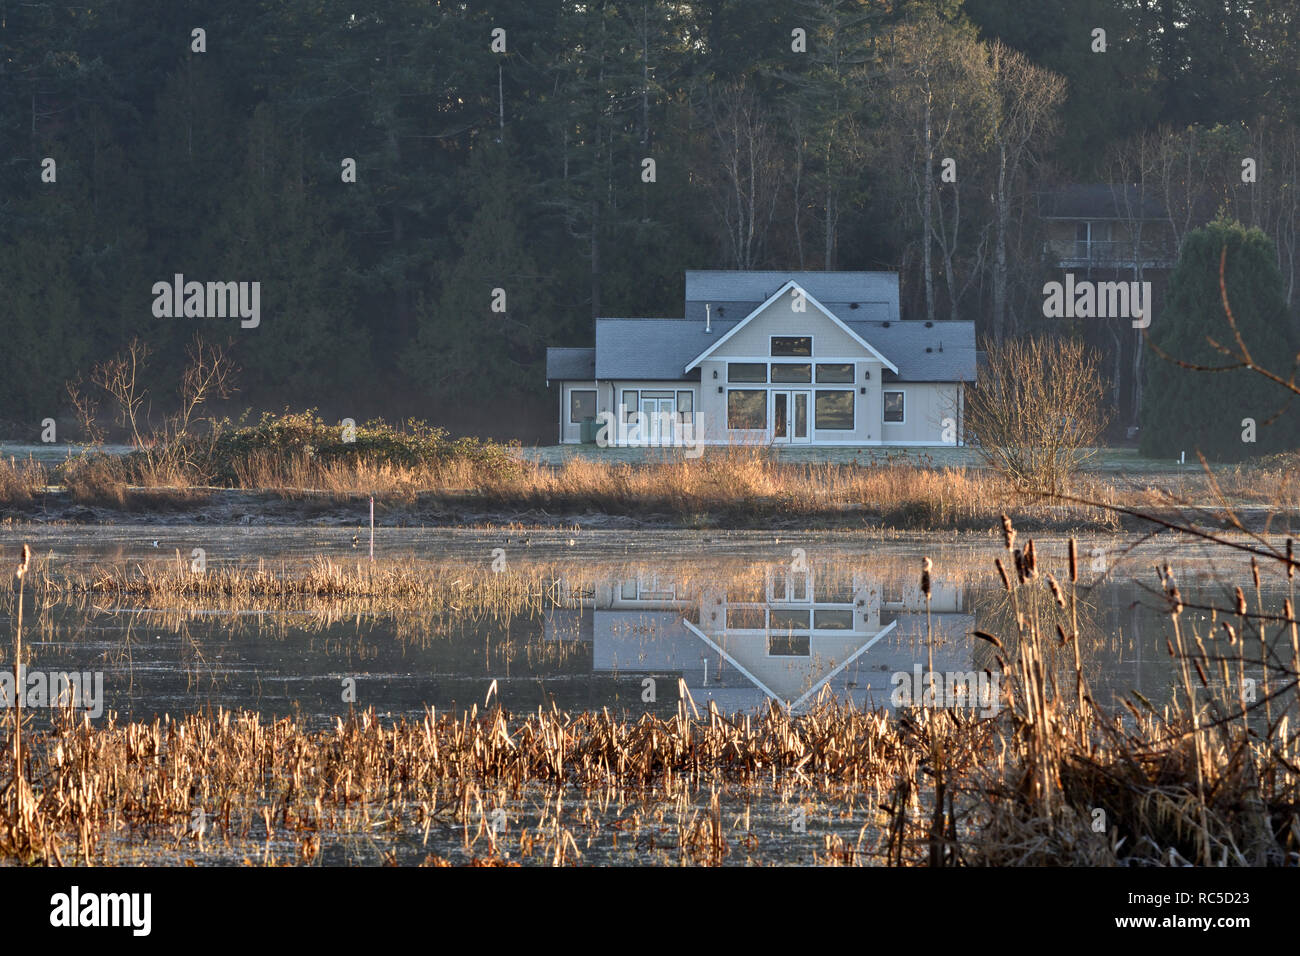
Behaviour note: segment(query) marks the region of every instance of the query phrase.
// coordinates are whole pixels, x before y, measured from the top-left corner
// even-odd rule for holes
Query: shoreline
[[[376,495],[376,527],[483,528],[510,526],[535,529],[764,531],[768,530],[892,532],[987,533],[999,523],[994,504],[987,515],[943,515],[942,504],[920,499],[884,508],[860,504],[829,504],[795,513],[783,497],[746,498],[727,510],[686,511],[667,499],[632,499],[620,510],[592,508],[589,502],[559,499],[508,506],[489,495],[428,492],[388,500]],[[297,490],[291,492],[221,488],[129,488],[123,505],[78,502],[68,491],[51,490],[25,501],[0,505],[0,526],[35,525],[181,526],[186,525],[355,527],[368,524],[369,496]],[[1006,505],[1017,527],[1034,533],[1127,532],[1153,528],[1151,523],[1129,515],[1089,515],[1080,507],[1061,504]],[[1241,504],[1234,511],[1248,531],[1276,533],[1300,522],[1300,511]],[[1185,520],[1190,512],[1200,513],[1202,527],[1229,530],[1221,506],[1149,507],[1133,502],[1144,514],[1168,520]]]

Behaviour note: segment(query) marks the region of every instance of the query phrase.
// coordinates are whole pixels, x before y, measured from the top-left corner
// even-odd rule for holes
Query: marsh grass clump
[[[20,461],[12,456],[8,458],[0,458],[0,505],[13,505],[26,504],[43,493],[48,482],[44,467],[31,458]]]

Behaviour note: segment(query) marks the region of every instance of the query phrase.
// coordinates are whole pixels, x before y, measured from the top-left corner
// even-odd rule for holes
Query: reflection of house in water
[[[749,710],[773,699],[797,712],[811,704],[825,686],[837,697],[863,705],[888,706],[893,673],[927,665],[925,602],[917,582],[892,584],[866,572],[819,574],[816,568],[795,572],[788,564],[768,566],[761,583],[752,588],[697,583],[681,587],[671,574],[649,572],[599,584],[594,590],[574,596],[569,607],[553,609],[546,622],[546,639],[591,642],[594,671],[634,675],[681,676],[698,705],[714,700],[722,712]],[[972,670],[972,615],[965,613],[962,587],[936,583],[931,598],[935,670]],[[656,687],[660,700],[676,699],[675,685]]]

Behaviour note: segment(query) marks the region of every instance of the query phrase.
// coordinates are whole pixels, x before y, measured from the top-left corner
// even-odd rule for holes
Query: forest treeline
[[[972,319],[992,339],[1037,331],[1046,273],[1037,194],[1067,183],[1144,183],[1159,198],[1176,239],[1223,212],[1272,238],[1290,307],[1296,279],[1300,175],[1300,17],[1289,0],[591,0],[496,0],[484,4],[396,0],[231,1],[107,0],[85,4],[0,1],[0,420],[27,431],[69,407],[65,384],[138,337],[152,349],[151,382],[174,381],[194,333],[232,344],[244,402],[264,407],[317,405],[330,415],[416,414],[455,429],[518,435],[553,416],[544,395],[544,347],[591,344],[594,315],[679,315],[686,268],[898,269],[907,317]],[[260,282],[261,321],[252,329],[231,318],[156,317],[152,287],[180,274],[190,281]],[[1117,358],[1136,333],[1119,323],[1111,333]],[[1255,182],[1242,182],[1242,159],[1255,161]]]

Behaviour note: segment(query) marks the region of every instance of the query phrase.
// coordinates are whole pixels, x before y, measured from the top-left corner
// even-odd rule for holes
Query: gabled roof
[[[944,382],[973,381],[977,372],[974,322],[935,321],[929,328],[922,320],[899,321],[898,278],[895,273],[694,272],[685,275],[688,293],[684,318],[597,318],[595,348],[547,349],[547,379],[554,381],[697,381],[699,371],[682,371],[791,283],[797,284],[823,311],[842,324],[850,334],[882,353],[897,371],[889,376],[898,382]],[[705,302],[711,305],[711,332],[705,332]]]
[[[686,271],[685,276],[685,298],[689,318],[691,303],[760,303],[771,297],[772,293],[789,281],[795,281],[800,288],[823,304],[834,302],[869,304],[892,309],[892,317],[897,317],[899,308],[899,276],[892,272],[720,271]]]
[[[810,293],[799,285],[795,280],[791,279],[785,283],[756,308],[685,366],[685,372],[691,371],[741,329],[788,291],[798,290],[804,295],[806,302],[814,306],[867,351],[876,356],[883,364],[894,372],[898,371],[897,366],[887,358],[832,312],[825,307]]]

